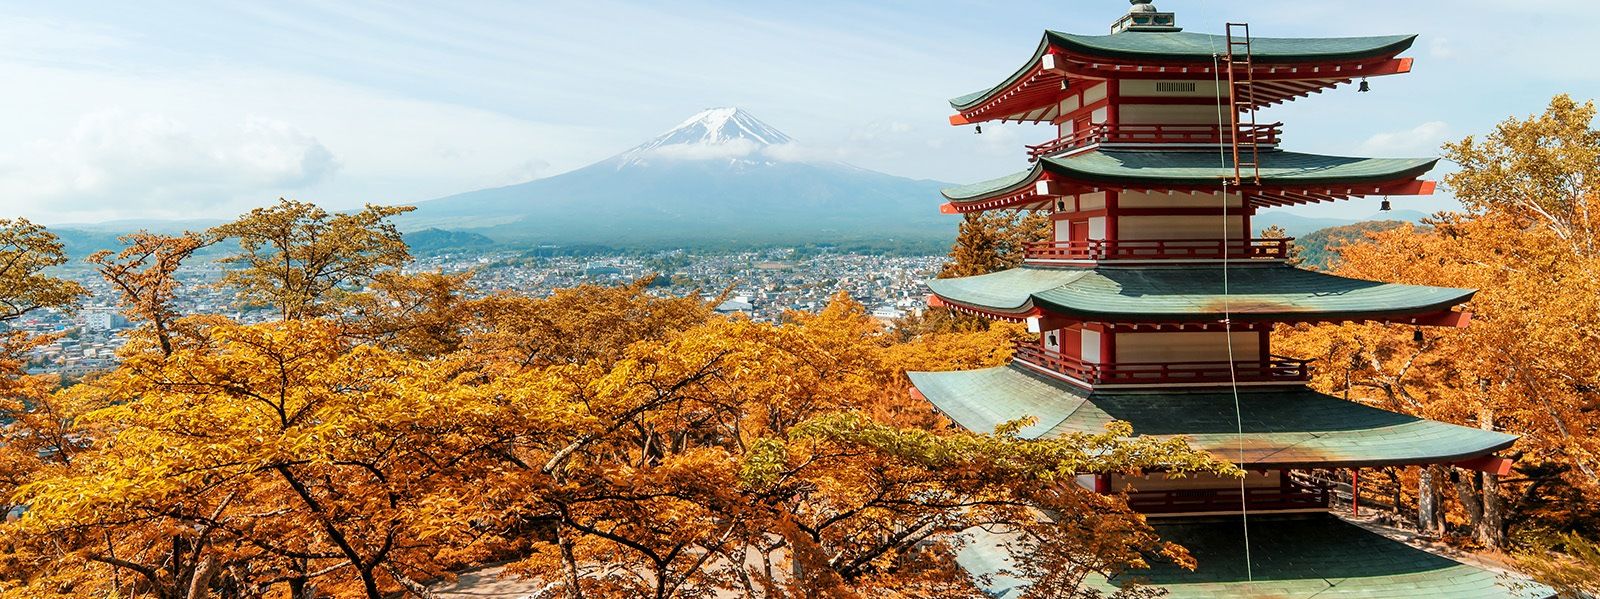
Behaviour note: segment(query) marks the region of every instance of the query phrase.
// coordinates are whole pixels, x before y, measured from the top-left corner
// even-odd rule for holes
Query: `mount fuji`
[[[595,244],[616,247],[725,247],[852,241],[948,242],[958,221],[938,212],[940,182],[898,177],[831,161],[806,159],[806,150],[789,136],[735,107],[702,111],[658,137],[605,160],[563,174],[511,186],[474,191],[418,203],[417,210],[397,220],[402,229],[413,231],[432,228],[479,234],[502,243]]]

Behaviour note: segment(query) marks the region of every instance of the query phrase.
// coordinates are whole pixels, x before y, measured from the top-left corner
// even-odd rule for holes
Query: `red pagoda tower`
[[[1303,270],[1287,264],[1291,240],[1251,238],[1255,210],[1361,197],[1432,194],[1434,183],[1421,179],[1437,158],[1392,159],[1314,155],[1281,149],[1282,124],[1257,121],[1257,110],[1353,83],[1366,92],[1367,78],[1409,72],[1412,35],[1325,39],[1252,38],[1247,25],[1230,23],[1224,36],[1185,32],[1147,0],[1132,0],[1133,9],[1104,36],[1047,32],[1027,64],[993,87],[952,100],[954,125],[1006,122],[1049,123],[1056,139],[1027,148],[1027,171],[945,191],[944,213],[1039,209],[1054,219],[1054,239],[1028,248],[1025,265],[1004,272],[930,282],[931,304],[998,320],[1025,322],[1037,338],[1019,345],[1009,366],[975,371],[911,373],[914,391],[965,429],[990,433],[998,424],[1032,417],[1025,439],[1103,430],[1111,420],[1127,421],[1141,435],[1177,436],[1249,471],[1245,479],[1092,473],[1079,482],[1101,493],[1127,493],[1131,507],[1147,515],[1163,537],[1188,547],[1200,563],[1194,573],[1171,567],[1131,573],[1177,597],[1411,597],[1449,593],[1453,598],[1547,596],[1548,588],[1513,589],[1501,575],[1412,548],[1331,515],[1329,492],[1297,474],[1313,470],[1444,464],[1505,474],[1511,463],[1494,455],[1514,444],[1516,437],[1374,409],[1312,391],[1308,361],[1273,354],[1272,328],[1279,323],[1379,322],[1418,327],[1464,327],[1471,315],[1457,309],[1475,290],[1380,283]],[[979,542],[962,551],[961,563],[976,575],[1000,572],[1006,559],[999,547]],[[995,576],[990,593],[1010,597],[1028,582]],[[1124,581],[1102,580],[1102,590],[1113,591]]]

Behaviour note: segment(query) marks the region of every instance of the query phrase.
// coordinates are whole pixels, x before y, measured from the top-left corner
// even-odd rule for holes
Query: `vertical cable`
[[[1241,405],[1239,394],[1232,334],[1229,273],[1230,259],[1227,246],[1229,242],[1228,180],[1225,175],[1222,181],[1221,205],[1222,223],[1221,235],[1222,241],[1222,269],[1224,325],[1232,395],[1236,414],[1239,468],[1245,469],[1245,447]],[[1244,538],[1244,555],[1248,582],[1253,582],[1253,568],[1250,544],[1247,497],[1246,493],[1248,469],[1239,482],[1242,526]],[[1213,56],[1214,66],[1213,70],[1216,90],[1219,139],[1218,147],[1222,169],[1227,169],[1227,155],[1220,142],[1224,124],[1222,108],[1220,62],[1218,55],[1214,51]],[[1233,89],[1230,85],[1229,95],[1230,109],[1235,110],[1233,94]],[[1233,143],[1238,143],[1237,136],[1239,131],[1231,131]],[[1231,75],[1232,46],[1228,48]]]

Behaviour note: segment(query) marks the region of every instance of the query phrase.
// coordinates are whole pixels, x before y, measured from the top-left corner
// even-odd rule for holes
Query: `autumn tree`
[[[963,277],[990,273],[1018,266],[1024,261],[1027,244],[1049,240],[1052,234],[1052,223],[1047,213],[1032,211],[987,211],[965,213],[955,244],[950,253],[950,259],[939,274],[941,278]]]
[[[793,314],[781,326],[714,317],[705,324],[629,343],[618,360],[534,367],[562,424],[536,423],[505,458],[513,467],[496,486],[525,490],[498,494],[472,516],[546,519],[554,529],[514,570],[550,582],[566,597],[696,597],[726,591],[754,597],[852,596],[878,594],[955,596],[976,591],[948,558],[954,534],[976,525],[1010,526],[1033,532],[1040,551],[1082,556],[1080,576],[1112,574],[1137,563],[1146,552],[1177,551],[1159,544],[1135,515],[1113,502],[1097,500],[1069,480],[1073,472],[1164,467],[1184,470],[1221,467],[1177,441],[1128,441],[1126,429],[1046,441],[1024,441],[1003,430],[991,435],[939,432],[894,424],[869,416],[886,380],[904,396],[903,373],[893,372],[892,337],[881,331],[860,306],[841,297],[818,315]],[[987,347],[954,353],[971,361],[956,367],[991,366],[1005,357],[992,351],[994,339],[971,337]],[[1067,511],[1059,524],[1041,524],[1039,508]]]
[[[65,458],[19,473],[11,500],[29,507],[19,520],[4,525],[0,597],[151,596],[163,599],[430,595],[425,582],[486,561],[511,559],[511,569],[569,597],[707,597],[723,592],[775,599],[822,596],[977,596],[975,587],[952,559],[962,531],[980,525],[1015,533],[1019,571],[1040,573],[1034,596],[1073,596],[1093,576],[1112,576],[1155,559],[1187,560],[1116,499],[1093,495],[1072,480],[1080,472],[1152,469],[1233,471],[1176,440],[1134,439],[1124,424],[1100,433],[1031,441],[1016,436],[1024,422],[980,434],[954,431],[907,397],[905,370],[984,367],[1003,363],[1014,327],[919,335],[909,341],[883,330],[862,306],[841,295],[819,314],[792,313],[776,324],[716,316],[699,297],[656,297],[648,279],[617,288],[584,287],[537,299],[502,293],[478,298],[466,275],[398,272],[406,252],[382,208],[341,216],[284,201],[212,232],[242,240],[229,280],[245,300],[276,306],[278,319],[248,325],[214,314],[184,314],[174,307],[174,273],[195,244],[194,238],[134,237],[129,253],[99,255],[95,261],[146,325],[131,332],[116,371],[61,391],[40,387],[34,396],[71,407],[55,444],[74,443]]]
[[[1584,257],[1600,254],[1600,220],[1597,191],[1600,187],[1600,130],[1595,129],[1596,106],[1592,100],[1580,104],[1565,94],[1554,97],[1544,113],[1524,119],[1507,119],[1481,140],[1474,136],[1446,145],[1447,157],[1463,168],[1445,178],[1457,198],[1472,214],[1503,216],[1520,226],[1535,227],[1549,231],[1571,252]]]
[[[134,331],[115,372],[48,397],[99,406],[71,421],[91,428],[78,461],[35,474],[20,484],[14,499],[30,507],[22,519],[8,526],[17,545],[9,555],[30,565],[16,592],[32,597],[51,591],[68,595],[146,594],[164,598],[223,596],[254,597],[284,586],[295,599],[331,594],[378,597],[403,589],[425,594],[421,580],[440,575],[446,563],[435,560],[456,535],[481,536],[469,523],[436,514],[455,501],[469,462],[495,435],[461,410],[483,393],[500,399],[510,392],[485,390],[479,378],[459,376],[481,365],[449,358],[454,332],[445,324],[460,317],[462,277],[395,274],[406,253],[387,217],[398,210],[370,208],[354,215],[329,215],[311,205],[284,202],[217,229],[217,234],[238,237],[245,252],[231,259],[238,268],[229,278],[245,298],[277,304],[283,320],[245,326],[216,315],[179,315],[172,305],[175,269],[206,241],[199,236],[133,236],[128,250],[92,259],[120,293],[125,308],[150,325]]]
[[[222,260],[231,267],[222,283],[236,289],[245,303],[273,306],[284,320],[328,315],[337,312],[344,300],[386,270],[395,269],[411,259],[401,235],[389,219],[415,208],[372,206],[350,213],[330,213],[313,204],[281,199],[273,206],[255,209],[238,220],[212,229],[210,235],[237,240],[241,251]]]
[[[0,322],[10,322],[41,309],[70,307],[85,292],[80,284],[57,277],[49,272],[50,268],[64,264],[67,260],[59,239],[42,226],[23,219],[0,219]]]
[[[452,273],[432,272],[405,273],[393,270],[378,273],[363,292],[348,298],[348,307],[338,316],[349,336],[417,357],[441,356],[459,350],[464,342],[477,304],[472,298],[476,291],[471,282],[473,272]]]
[[[174,304],[180,285],[176,277],[178,268],[196,252],[216,242],[215,238],[190,232],[175,236],[140,232],[119,238],[126,246],[120,251],[102,250],[90,255],[85,261],[95,266],[101,275],[118,293],[126,315],[132,320],[146,322],[164,354],[172,352],[173,325],[181,317]]]
[[[180,342],[170,355],[154,351],[130,352],[118,371],[80,388],[122,400],[90,416],[112,434],[101,449],[83,456],[78,467],[24,484],[17,497],[31,507],[19,531],[53,538],[70,550],[53,557],[52,569],[97,562],[124,571],[125,589],[165,597],[204,597],[214,585],[263,589],[281,583],[310,598],[306,588],[377,599],[441,573],[432,555],[451,534],[472,534],[469,522],[437,517],[434,510],[460,500],[457,465],[493,435],[477,433],[477,421],[457,412],[487,390],[452,382],[463,366],[445,361],[424,362],[343,337],[336,321],[303,319],[253,325],[215,324]],[[106,576],[81,591],[116,592],[116,576]]]
[[[1596,445],[1600,356],[1591,350],[1600,337],[1600,252],[1596,252],[1596,169],[1600,169],[1600,135],[1594,128],[1595,106],[1558,96],[1543,114],[1505,121],[1484,138],[1470,137],[1446,147],[1448,156],[1463,168],[1445,178],[1469,212],[1436,216],[1421,228],[1408,225],[1369,234],[1367,242],[1341,246],[1337,274],[1375,280],[1479,289],[1467,307],[1475,317],[1465,329],[1407,331],[1373,325],[1303,328],[1284,339],[1284,347],[1335,366],[1319,370],[1318,386],[1391,409],[1482,428],[1519,434],[1517,475],[1507,481],[1491,474],[1435,468],[1421,471],[1423,507],[1448,499],[1476,542],[1493,547],[1538,542],[1542,530],[1565,529],[1593,535],[1599,532],[1590,506],[1600,492],[1600,445]],[[1441,511],[1422,509],[1425,526],[1440,521]]]
[[[0,219],[0,322],[7,330],[0,334],[0,508],[12,505],[5,500],[11,491],[44,466],[69,462],[78,448],[71,438],[71,410],[61,402],[52,401],[51,392],[56,383],[55,378],[30,374],[27,369],[31,351],[50,341],[50,336],[36,336],[11,328],[12,322],[43,309],[69,309],[85,292],[79,284],[53,276],[48,270],[66,262],[61,242],[43,227],[23,219]]]

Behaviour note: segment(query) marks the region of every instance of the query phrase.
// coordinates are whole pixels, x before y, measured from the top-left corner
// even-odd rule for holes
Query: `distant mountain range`
[[[1366,218],[1358,219],[1325,218],[1307,217],[1274,210],[1255,215],[1251,219],[1251,226],[1255,233],[1275,225],[1283,228],[1290,237],[1302,237],[1316,231],[1333,227],[1341,227],[1362,222],[1379,221],[1396,221],[1416,223],[1430,215],[1416,210],[1395,210],[1376,213]]]
[[[894,176],[833,161],[806,158],[807,151],[786,134],[738,108],[713,108],[695,115],[670,130],[627,151],[567,173],[510,186],[473,191],[416,203],[416,210],[395,220],[418,253],[494,247],[556,246],[597,250],[683,247],[710,250],[786,245],[831,244],[850,249],[940,253],[950,246],[960,219],[938,212],[942,182]],[[117,246],[116,236],[141,229],[165,233],[206,229],[223,221],[204,220],[160,221],[127,220],[52,226],[74,257]],[[1380,213],[1368,219],[1310,218],[1274,210],[1255,216],[1252,225],[1257,231],[1277,224],[1293,236],[1368,220],[1418,221],[1424,213],[1404,210]]]
[[[798,158],[803,150],[787,135],[737,108],[718,108],[701,112],[661,135],[621,154],[564,174],[510,186],[469,192],[418,203],[416,211],[396,219],[403,230],[439,229],[477,233],[502,243],[599,244],[617,247],[680,245],[723,247],[871,240],[943,241],[952,239],[958,220],[938,212],[940,182],[898,177],[841,163]]]

